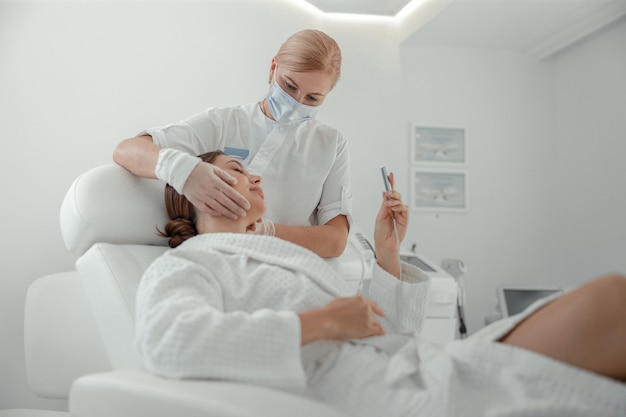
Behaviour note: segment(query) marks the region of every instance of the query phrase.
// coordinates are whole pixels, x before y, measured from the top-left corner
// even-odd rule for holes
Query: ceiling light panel
[[[408,4],[412,0],[305,0],[323,12],[328,13],[363,14],[371,15],[394,16]]]

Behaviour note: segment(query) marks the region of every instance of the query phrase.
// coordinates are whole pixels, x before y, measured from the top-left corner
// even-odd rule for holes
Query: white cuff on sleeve
[[[201,160],[200,158],[171,148],[164,148],[159,151],[158,161],[154,171],[157,178],[166,182],[172,186],[179,194],[183,195],[183,188],[189,176],[193,170]]]

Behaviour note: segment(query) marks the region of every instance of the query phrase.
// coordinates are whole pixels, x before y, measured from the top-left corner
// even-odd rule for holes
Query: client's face
[[[247,212],[246,218],[252,222],[254,222],[261,217],[266,210],[266,205],[263,191],[261,187],[261,177],[249,174],[245,167],[236,159],[226,155],[219,155],[212,163],[226,171],[232,176],[237,179],[237,184],[232,187],[250,202],[250,208]]]

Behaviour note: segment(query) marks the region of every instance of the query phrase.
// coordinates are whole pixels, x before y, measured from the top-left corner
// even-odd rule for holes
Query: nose
[[[300,93],[301,94],[297,94],[293,97],[301,104],[308,105],[307,101],[306,100],[306,94]]]
[[[261,182],[261,177],[256,175],[251,175],[250,174],[249,179],[252,184],[260,184]]]

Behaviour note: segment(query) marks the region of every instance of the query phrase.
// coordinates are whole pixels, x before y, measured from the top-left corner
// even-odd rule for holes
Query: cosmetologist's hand
[[[254,223],[254,224],[249,227],[247,233],[252,234],[272,236],[275,236],[275,228],[274,223],[269,219],[265,218],[261,218]]]
[[[234,219],[246,216],[245,210],[250,208],[249,202],[238,192],[231,185],[236,184],[237,180],[225,171],[209,163],[201,162],[192,171],[184,185],[183,192],[189,201],[198,209],[215,216],[222,215]]]

